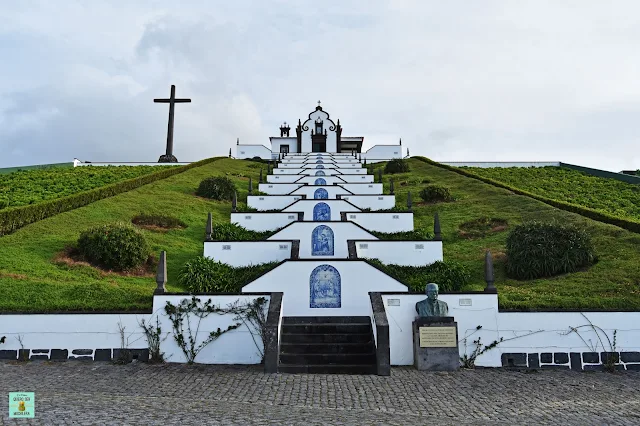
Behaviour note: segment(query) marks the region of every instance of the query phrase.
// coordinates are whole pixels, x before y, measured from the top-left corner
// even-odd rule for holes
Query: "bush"
[[[517,279],[530,279],[547,277],[574,272],[595,262],[596,258],[590,236],[586,231],[570,226],[553,223],[542,223],[534,221],[516,226],[508,235],[506,243],[506,252],[507,256],[506,271],[508,276]]]
[[[373,231],[368,231],[372,234],[381,240],[410,241],[418,241],[431,240],[434,236],[424,229],[416,229],[412,231],[397,232],[393,233],[388,233]]]
[[[401,173],[409,172],[409,165],[405,160],[401,159],[394,159],[390,161],[385,165],[384,173],[388,174]]]
[[[221,223],[219,224],[214,224],[212,230],[212,241],[258,241],[265,240],[269,237],[275,234],[278,230],[274,231],[266,231],[260,232],[248,230],[240,225],[233,223]]]
[[[82,232],[78,240],[78,249],[85,259],[108,269],[120,271],[132,269],[141,266],[148,259],[150,250],[148,245],[144,237],[141,232],[127,224],[121,223],[106,225],[93,228]]]
[[[184,222],[177,218],[171,216],[163,215],[151,215],[142,213],[136,216],[132,219],[132,223],[136,225],[149,226],[156,226],[162,228],[186,228],[187,226]]]
[[[405,266],[389,264],[385,264],[376,259],[366,259],[369,263],[375,266],[393,278],[407,285],[411,291],[418,292],[424,292],[427,283],[432,282],[437,283],[441,292],[446,292],[459,291],[467,285],[470,279],[470,275],[466,268],[461,264],[449,261],[445,262],[441,261],[437,261],[429,265],[416,267],[414,266]]]
[[[449,189],[446,187],[430,184],[432,185],[428,185],[421,190],[419,194],[423,201],[428,202],[444,202],[453,201],[453,198],[451,194]]]
[[[228,177],[209,177],[201,181],[195,195],[215,200],[226,201],[231,201],[236,190],[234,183]]]
[[[274,268],[278,263],[274,262],[235,268],[225,264],[206,257],[199,256],[185,263],[178,276],[178,284],[190,292],[195,294],[200,293],[221,292],[219,293],[236,293],[240,292],[242,287],[258,278]]]

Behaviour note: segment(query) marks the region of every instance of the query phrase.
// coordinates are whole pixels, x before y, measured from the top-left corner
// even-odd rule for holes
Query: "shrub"
[[[96,227],[82,232],[78,240],[78,249],[83,256],[89,261],[109,269],[119,271],[132,269],[140,266],[149,258],[149,247],[142,233],[128,224],[120,223]]]
[[[240,292],[242,287],[258,278],[274,268],[278,263],[274,262],[235,268],[227,264],[222,263],[206,257],[198,256],[186,262],[178,275],[178,284],[192,293],[207,293],[211,292],[232,293]]]
[[[453,201],[453,198],[450,192],[449,188],[437,185],[431,184],[425,187],[421,190],[419,194],[423,201],[428,202],[444,202]]]
[[[214,224],[212,228],[212,241],[258,241],[265,240],[276,233],[280,229],[273,231],[266,231],[260,232],[248,230],[240,225],[233,223],[222,223],[218,224]]]
[[[151,215],[142,213],[132,218],[132,223],[137,225],[150,226],[156,226],[162,228],[186,228],[187,226],[184,222],[177,218],[171,216],[163,215]]]
[[[201,181],[195,195],[215,200],[226,201],[231,201],[236,190],[234,183],[228,177],[209,177]]]
[[[388,233],[373,231],[368,231],[373,235],[382,240],[392,240],[399,241],[397,240],[416,241],[431,240],[434,236],[424,229],[416,229],[412,231],[397,232],[393,233]]]
[[[441,261],[437,261],[431,264],[424,266],[405,266],[389,264],[385,264],[376,259],[366,259],[369,263],[379,268],[390,276],[407,285],[411,291],[420,292],[424,292],[427,283],[432,282],[437,283],[441,292],[459,291],[470,281],[470,274],[463,265],[456,262],[449,261],[445,262]]]
[[[516,279],[530,279],[554,276],[565,273],[572,273],[597,261],[589,233],[572,226],[550,223],[542,223],[534,221],[516,226],[508,235],[506,243],[506,252],[507,256],[506,271],[507,275]]]
[[[405,160],[401,159],[394,159],[390,161],[385,165],[384,173],[388,174],[401,173],[409,172],[409,165]]]

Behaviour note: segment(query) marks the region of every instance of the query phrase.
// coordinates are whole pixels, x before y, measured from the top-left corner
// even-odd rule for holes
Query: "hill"
[[[543,203],[415,159],[410,159],[410,172],[393,176],[398,205],[404,205],[410,190],[414,199],[415,226],[431,230],[434,212],[439,212],[442,225],[445,260],[456,260],[466,265],[472,274],[472,282],[465,290],[483,290],[483,251],[488,248],[494,253],[501,308],[531,310],[636,310],[640,309],[640,235],[555,208]],[[249,175],[254,179],[254,189],[263,163],[225,158],[143,186],[133,190],[36,222],[0,238],[0,295],[0,311],[131,310],[150,308],[155,282],[153,276],[128,276],[100,271],[86,264],[72,264],[56,261],[67,246],[74,244],[82,230],[98,225],[119,221],[127,222],[140,212],[173,215],[187,224],[186,228],[160,232],[142,229],[156,254],[165,249],[168,253],[169,291],[185,291],[175,284],[179,269],[187,260],[202,253],[207,212],[212,212],[214,222],[229,222],[231,203],[215,202],[196,197],[193,193],[202,178],[224,174],[233,179],[240,190],[238,196],[241,201],[246,198]],[[600,261],[588,270],[549,279],[518,281],[506,279],[504,273],[504,249],[508,227],[529,219],[554,220],[579,225],[592,234]],[[472,239],[460,232],[459,225],[483,217],[504,219],[507,228],[498,227],[486,236]],[[417,195],[426,182],[448,186],[455,198],[454,202],[431,204],[419,202]],[[388,192],[389,176],[384,176],[385,187]]]

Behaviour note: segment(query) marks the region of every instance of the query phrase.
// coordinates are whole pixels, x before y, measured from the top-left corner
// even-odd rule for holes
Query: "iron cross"
[[[190,103],[192,99],[176,99],[175,94],[175,85],[171,85],[170,99],[154,99],[154,103],[169,103],[169,111],[168,128],[167,135],[166,156],[173,156],[173,137],[174,119],[175,103]]]

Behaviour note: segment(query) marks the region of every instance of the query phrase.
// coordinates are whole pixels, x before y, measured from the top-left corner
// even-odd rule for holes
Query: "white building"
[[[258,157],[264,159],[274,159],[287,154],[325,153],[334,154],[358,154],[358,158],[365,159],[370,162],[385,161],[395,158],[402,158],[402,149],[401,144],[377,145],[363,152],[364,136],[344,136],[342,126],[338,118],[335,122],[319,103],[318,106],[308,116],[305,120],[299,119],[292,137],[290,126],[285,122],[280,128],[280,136],[269,137],[270,143],[268,147],[260,144],[241,144],[237,140],[237,147],[236,158],[247,159]]]

